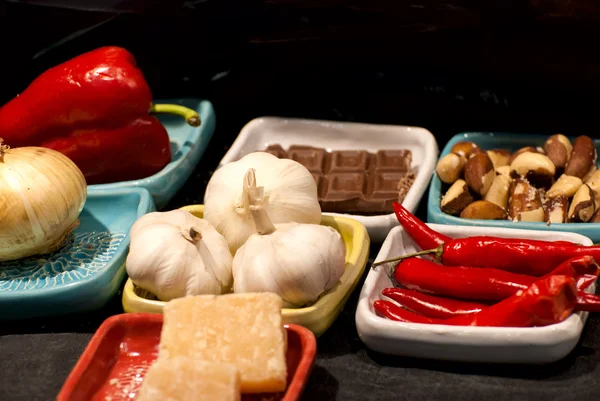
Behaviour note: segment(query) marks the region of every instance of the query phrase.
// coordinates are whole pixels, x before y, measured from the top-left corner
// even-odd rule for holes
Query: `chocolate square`
[[[264,152],[269,153],[279,158],[287,158],[287,152],[278,144],[274,144],[276,145],[269,145],[264,151]]]
[[[304,147],[295,147],[290,147],[288,154],[289,158],[301,164],[308,169],[311,173],[323,173],[323,166],[326,153],[325,149]]]
[[[410,171],[411,164],[412,160],[412,152],[409,150],[381,150],[376,153],[375,170],[386,171],[392,170],[397,171],[406,172]]]
[[[331,154],[331,163],[327,172],[329,173],[352,172],[363,172],[367,170],[368,156],[368,152],[362,151],[348,150],[350,151],[333,151]]]
[[[340,200],[358,198],[362,196],[366,186],[366,177],[364,173],[355,172],[353,173],[335,173],[327,175],[327,190],[325,195],[329,201],[333,199]]]

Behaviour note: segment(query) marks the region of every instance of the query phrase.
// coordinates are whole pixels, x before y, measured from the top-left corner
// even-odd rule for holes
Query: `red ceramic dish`
[[[131,313],[112,316],[100,326],[70,374],[57,397],[57,401],[130,401],[134,399],[148,369],[157,356],[163,320],[163,314]],[[288,334],[287,364],[288,370],[288,385],[285,393],[244,395],[242,401],[295,401],[299,399],[310,373],[316,353],[316,340],[312,332],[300,326],[290,324],[285,326]]]

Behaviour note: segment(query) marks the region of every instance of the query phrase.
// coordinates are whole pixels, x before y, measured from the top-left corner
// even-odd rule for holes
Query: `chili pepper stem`
[[[0,163],[3,162],[4,162],[4,157],[6,153],[10,148],[9,146],[4,144],[2,138],[0,138]]]
[[[155,114],[162,113],[169,114],[178,115],[184,118],[190,126],[197,127],[201,125],[201,118],[197,112],[184,106],[172,104],[153,104],[150,109],[148,113]]]
[[[441,259],[441,255],[443,250],[443,246],[440,247],[428,250],[421,251],[406,255],[378,262],[372,264],[372,268],[385,264],[393,262],[398,262],[405,259],[425,255],[434,254],[439,261]]]

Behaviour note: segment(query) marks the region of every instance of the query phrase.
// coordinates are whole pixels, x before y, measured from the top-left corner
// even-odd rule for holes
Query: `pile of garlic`
[[[316,184],[308,169],[293,160],[281,159],[265,152],[255,152],[224,166],[213,175],[206,189],[204,219],[200,219],[185,211],[157,212],[142,216],[133,226],[130,233],[131,243],[126,265],[129,276],[137,286],[152,293],[160,300],[165,301],[190,295],[221,294],[228,292],[273,292],[282,297],[285,307],[302,307],[315,302],[322,294],[335,286],[345,270],[345,250],[341,236],[335,229],[320,225],[321,211],[318,201]]]

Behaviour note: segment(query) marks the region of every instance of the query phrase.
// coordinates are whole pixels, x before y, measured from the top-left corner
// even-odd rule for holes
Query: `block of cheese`
[[[287,374],[286,355],[287,339],[281,316],[282,300],[278,295],[271,293],[240,293],[221,295],[203,295],[180,298],[168,302],[164,308],[164,320],[159,348],[159,358],[168,358],[184,356],[215,362],[233,364],[240,372],[242,393],[280,392],[285,390]]]
[[[209,362],[187,357],[178,357],[169,359],[159,359],[150,367],[140,388],[136,401],[240,401],[241,397],[239,371],[232,365]]]

